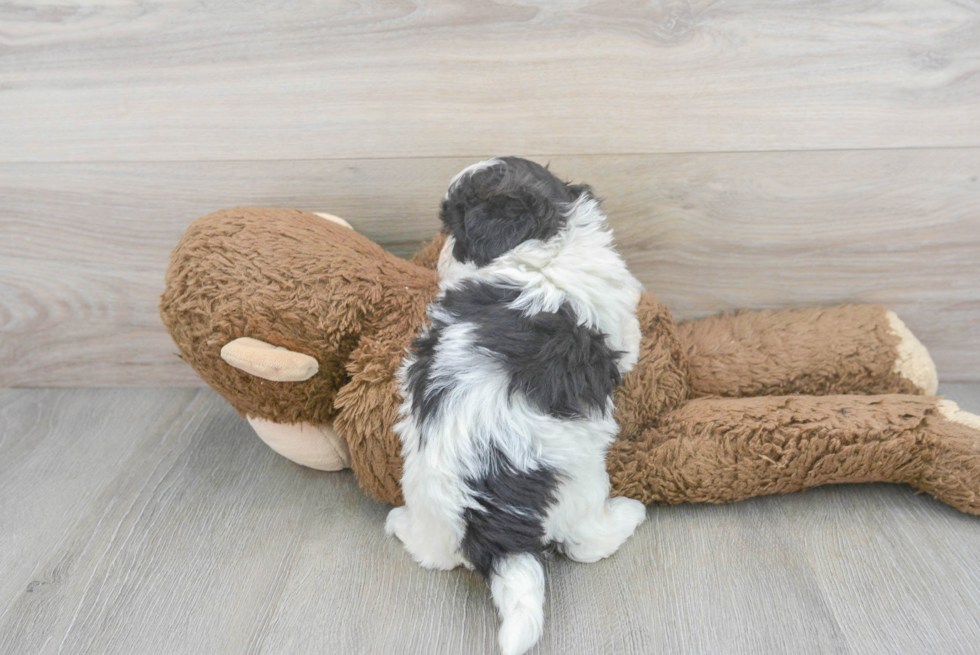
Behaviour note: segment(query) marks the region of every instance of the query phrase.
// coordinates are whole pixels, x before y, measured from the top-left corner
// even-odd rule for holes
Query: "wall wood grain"
[[[663,0],[658,2],[525,0],[458,2],[371,0],[356,2],[257,2],[238,4],[150,0],[137,3],[90,3],[35,9],[0,9],[0,116],[0,161],[108,161],[304,159],[379,157],[470,156],[487,151],[536,155],[980,146],[980,7],[956,0],[860,2]]]
[[[980,148],[870,151],[551,157],[551,169],[568,178],[589,182],[605,200],[620,246],[637,276],[682,319],[740,307],[778,307],[849,302],[883,302],[895,308],[935,355],[942,380],[980,380]],[[175,349],[158,321],[156,306],[169,253],[190,221],[207,212],[233,205],[297,207],[343,215],[360,231],[401,255],[408,255],[437,229],[436,208],[449,178],[473,158],[415,158],[330,161],[0,164],[0,385],[196,385],[196,376],[173,354]]]

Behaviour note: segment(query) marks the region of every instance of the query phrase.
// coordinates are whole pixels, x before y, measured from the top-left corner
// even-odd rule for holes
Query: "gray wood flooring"
[[[349,473],[318,473],[291,464],[263,446],[225,402],[207,389],[21,389],[0,391],[0,654],[34,653],[493,653],[497,622],[487,590],[480,580],[462,571],[440,573],[420,570],[381,528],[388,507],[367,499]],[[589,566],[557,559],[549,563],[545,635],[534,653],[678,653],[682,654],[837,653],[977,653],[980,649],[980,518],[967,516],[901,485],[862,485],[822,488],[791,496],[763,498],[727,506],[654,507],[636,536],[612,559]],[[980,384],[949,384],[940,390],[969,410],[980,413]]]

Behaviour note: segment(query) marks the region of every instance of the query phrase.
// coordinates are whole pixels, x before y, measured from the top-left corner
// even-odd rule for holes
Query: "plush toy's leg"
[[[795,491],[824,484],[882,481],[907,483],[966,513],[980,514],[980,418],[938,398],[895,394],[879,396],[767,397],[738,399],[696,398],[667,416],[660,428],[649,430],[634,441],[617,441],[610,451],[607,463],[615,494],[630,496],[646,503],[731,502],[754,496]]]
[[[896,315],[881,305],[843,305],[838,307],[745,312],[713,316],[680,324],[677,329],[689,362],[692,397],[710,395],[741,397],[798,393],[812,395],[853,393],[876,394],[893,393],[934,394],[938,385],[935,367],[927,351]]]
[[[349,450],[345,441],[328,425],[315,425],[307,423],[283,424],[255,417],[247,417],[248,422],[263,441],[275,451],[293,462],[319,470],[332,471],[348,468],[351,462]]]

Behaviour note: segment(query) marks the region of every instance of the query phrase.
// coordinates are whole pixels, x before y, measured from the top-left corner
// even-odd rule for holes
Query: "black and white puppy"
[[[545,584],[540,555],[551,544],[575,561],[593,562],[613,554],[645,518],[644,505],[628,498],[611,498],[604,456],[618,429],[613,417],[613,390],[637,361],[641,331],[635,313],[642,288],[615,250],[606,217],[588,187],[565,184],[546,169],[528,160],[508,157],[487,160],[467,168],[452,180],[440,214],[449,236],[439,262],[440,294],[427,310],[431,324],[414,343],[399,374],[403,401],[398,431],[405,461],[402,484],[406,505],[390,511],[385,532],[396,535],[416,561],[427,568],[450,569],[462,564],[479,571],[488,581],[501,618],[499,641],[503,655],[517,655],[532,647],[542,635]]]

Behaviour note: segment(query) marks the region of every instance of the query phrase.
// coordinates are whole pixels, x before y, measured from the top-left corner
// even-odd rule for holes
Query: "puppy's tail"
[[[503,655],[521,655],[537,643],[543,633],[543,613],[545,584],[544,571],[539,557],[532,553],[508,554],[496,561],[490,584],[492,596],[501,618],[501,624],[498,635],[499,644]]]

